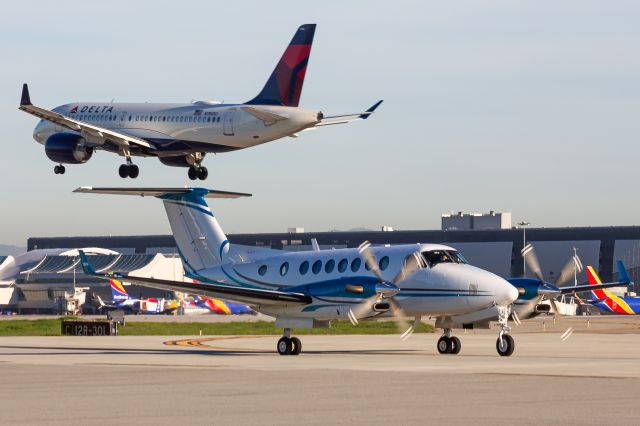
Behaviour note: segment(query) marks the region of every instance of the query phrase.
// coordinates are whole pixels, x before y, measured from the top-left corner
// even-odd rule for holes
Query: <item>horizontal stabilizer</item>
[[[280,121],[286,120],[289,118],[284,116],[266,111],[255,107],[244,106],[240,109],[247,112],[257,118],[267,123],[274,123]]]
[[[105,187],[96,187],[84,186],[76,189],[72,192],[79,193],[112,194],[113,195],[130,195],[160,197],[175,194],[192,194],[207,198],[230,198],[249,197],[253,194],[245,193],[224,191],[202,188],[127,188]]]

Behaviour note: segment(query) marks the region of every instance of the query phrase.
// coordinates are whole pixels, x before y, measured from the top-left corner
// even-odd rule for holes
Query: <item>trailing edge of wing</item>
[[[123,195],[151,196],[156,197],[172,194],[177,194],[196,193],[201,196],[207,198],[230,198],[251,197],[253,194],[246,193],[225,191],[202,188],[164,188],[160,187],[154,188],[128,188],[106,187],[96,187],[85,186],[74,189],[73,193],[89,193],[100,194]]]
[[[153,145],[142,139],[129,135],[73,119],[65,116],[59,113],[35,106],[31,102],[27,84],[25,83],[23,87],[19,109],[30,114],[42,119],[47,120],[64,127],[70,130],[86,134],[91,137],[111,142],[121,147],[127,147],[131,144],[137,145],[149,149],[155,149]]]
[[[599,284],[585,284],[574,286],[560,287],[561,294],[565,294],[576,293],[595,290],[610,288],[615,287],[626,287],[630,282],[620,281],[622,282],[615,282]]]
[[[316,127],[323,126],[347,123],[353,121],[362,119],[363,120],[368,119],[370,115],[374,113],[377,108],[382,104],[383,100],[380,100],[373,105],[364,112],[349,114],[337,115],[326,116],[322,119],[320,123],[316,124]]]

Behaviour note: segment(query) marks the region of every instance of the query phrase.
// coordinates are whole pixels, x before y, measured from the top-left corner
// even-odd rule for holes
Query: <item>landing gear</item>
[[[512,355],[515,349],[515,343],[514,338],[507,334],[510,330],[510,327],[508,325],[508,319],[512,309],[508,306],[497,306],[498,312],[498,322],[501,328],[499,336],[496,343],[496,347],[497,351],[500,356],[508,356]]]
[[[444,329],[444,335],[438,340],[437,347],[439,354],[458,354],[461,349],[461,343],[460,339],[454,336],[451,336],[451,329]]]
[[[515,342],[512,336],[507,334],[503,334],[497,339],[496,346],[497,351],[500,356],[511,356],[515,349]]]
[[[60,165],[56,165],[54,168],[54,173],[57,174],[64,174],[66,170],[64,166],[61,163]]]
[[[290,337],[291,329],[285,329],[283,337],[278,340],[277,346],[277,350],[280,355],[300,355],[302,348],[301,340],[296,337]]]
[[[200,179],[201,180],[205,180],[208,176],[208,171],[206,167],[197,165],[196,165],[189,167],[188,173],[188,177],[192,180]]]
[[[121,153],[119,154],[125,156],[126,160],[126,164],[123,164],[120,166],[118,171],[121,178],[125,178],[129,177],[133,179],[137,178],[139,174],[139,170],[138,166],[132,163],[131,156],[128,150],[119,152]]]

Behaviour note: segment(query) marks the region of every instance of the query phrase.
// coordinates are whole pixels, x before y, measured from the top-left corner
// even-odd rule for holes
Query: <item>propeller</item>
[[[406,259],[400,271],[390,283],[384,279],[379,268],[378,262],[372,251],[370,242],[364,241],[358,248],[358,252],[363,258],[367,266],[377,278],[381,286],[385,286],[396,291],[378,292],[358,305],[347,314],[353,325],[358,325],[358,319],[367,315],[372,309],[374,304],[384,299],[388,301],[393,315],[393,319],[403,340],[408,339],[413,333],[420,322],[421,317],[415,317],[412,326],[406,329],[406,315],[397,301],[394,296],[400,291],[398,285],[418,270],[424,267],[424,261],[419,253],[415,252]]]
[[[540,264],[532,244],[528,244],[521,251],[527,265],[540,282],[540,286],[538,289],[538,294],[543,297],[543,301],[548,299],[554,310],[554,318],[558,318],[560,307],[557,302],[556,298],[561,294],[560,286],[568,281],[575,272],[581,272],[583,269],[583,265],[578,255],[574,254],[563,267],[560,273],[555,280],[553,284],[546,282],[541,272]],[[562,341],[566,341],[573,333],[573,327],[569,327],[560,337]],[[513,312],[514,321],[517,325],[520,319],[516,320],[515,312]]]

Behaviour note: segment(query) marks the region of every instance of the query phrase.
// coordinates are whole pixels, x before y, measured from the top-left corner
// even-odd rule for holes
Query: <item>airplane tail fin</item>
[[[602,282],[599,276],[595,270],[592,266],[587,266],[587,275],[589,284],[593,285],[602,284]],[[591,295],[594,300],[600,300],[609,298],[611,295],[607,289],[600,289],[596,290],[592,290]]]
[[[121,281],[113,279],[109,280],[111,288],[112,298],[114,302],[128,299],[129,296],[123,285]]]
[[[631,280],[626,269],[624,264],[622,260],[618,260],[617,263],[618,275],[618,281],[623,282],[630,284]]]
[[[250,194],[213,190],[202,188],[102,188],[82,187],[73,191],[83,193],[152,196],[163,200],[174,238],[186,273],[188,274],[224,263],[231,245],[204,198],[234,198],[252,196]]]
[[[267,105],[298,106],[304,81],[307,65],[309,59],[316,26],[315,24],[306,24],[299,27],[261,92],[254,98],[245,104]]]

